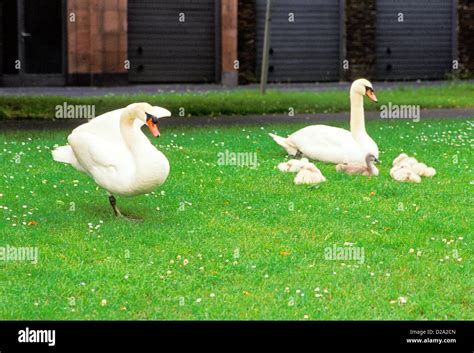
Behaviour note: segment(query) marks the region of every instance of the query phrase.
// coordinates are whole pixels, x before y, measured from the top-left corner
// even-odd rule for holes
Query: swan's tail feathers
[[[298,152],[298,149],[289,142],[287,138],[284,138],[274,134],[270,133],[269,134],[273,139],[276,143],[283,147],[290,156],[296,156]]]
[[[67,145],[65,146],[61,146],[56,148],[52,151],[53,159],[56,161],[64,163],[70,164],[78,170],[80,171],[84,171],[84,169],[80,166],[72,149],[71,146]]]
[[[72,164],[74,159],[76,159],[73,152],[71,147],[69,146],[61,146],[56,148],[52,151],[53,159],[56,161],[65,163]]]

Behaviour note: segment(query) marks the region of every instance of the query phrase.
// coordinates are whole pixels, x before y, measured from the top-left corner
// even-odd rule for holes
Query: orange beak
[[[366,94],[372,101],[376,103],[378,102],[377,98],[372,90],[368,89],[370,90],[367,90]]]
[[[160,137],[160,132],[158,128],[157,124],[153,123],[152,119],[148,119],[147,124],[148,127],[152,134],[156,137]]]

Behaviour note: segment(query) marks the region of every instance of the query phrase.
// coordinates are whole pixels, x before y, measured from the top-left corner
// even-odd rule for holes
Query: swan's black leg
[[[109,201],[113,209],[115,216],[119,217],[128,221],[139,222],[143,221],[139,218],[128,217],[123,215],[119,210],[116,205],[116,201],[115,197],[111,194],[109,192]]]
[[[113,209],[115,216],[122,216],[121,212],[119,210],[116,206],[116,201],[115,197],[111,194],[109,194],[109,201]]]

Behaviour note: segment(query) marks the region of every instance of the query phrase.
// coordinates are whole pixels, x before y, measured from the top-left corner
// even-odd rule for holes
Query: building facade
[[[228,85],[258,81],[263,40],[266,0],[0,0],[0,85],[105,85],[147,83],[221,83]],[[474,3],[469,0],[300,0],[272,0],[272,13],[269,70],[269,80],[273,82],[303,82],[348,80],[361,76],[379,80],[443,79],[450,76],[469,77],[474,70]]]

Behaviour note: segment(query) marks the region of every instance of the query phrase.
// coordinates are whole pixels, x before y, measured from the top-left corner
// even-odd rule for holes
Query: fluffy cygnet
[[[336,165],[336,171],[340,172],[344,172],[350,175],[357,175],[357,174],[366,176],[370,176],[375,175],[376,177],[379,173],[378,169],[375,167],[374,162],[379,162],[377,158],[372,154],[367,154],[366,159],[366,166],[356,165],[340,164]]]
[[[320,183],[326,181],[326,179],[322,174],[320,170],[312,163],[307,163],[309,164],[304,165],[301,169],[296,176],[294,180],[294,183],[298,185],[301,184],[315,184]]]
[[[401,182],[409,182],[420,183],[421,181],[421,177],[411,169],[408,167],[404,165],[395,165],[390,171],[390,176],[394,179]]]
[[[301,168],[309,163],[309,159],[305,158],[300,159],[302,160],[292,159],[286,162],[281,163],[278,165],[278,169],[283,172],[297,172],[301,170]]]
[[[432,177],[436,174],[436,170],[434,168],[430,167],[423,163],[418,162],[415,158],[409,156],[405,153],[401,153],[398,157],[394,159],[393,163],[392,163],[394,167],[398,166],[399,168],[403,166],[410,169],[419,176]]]

